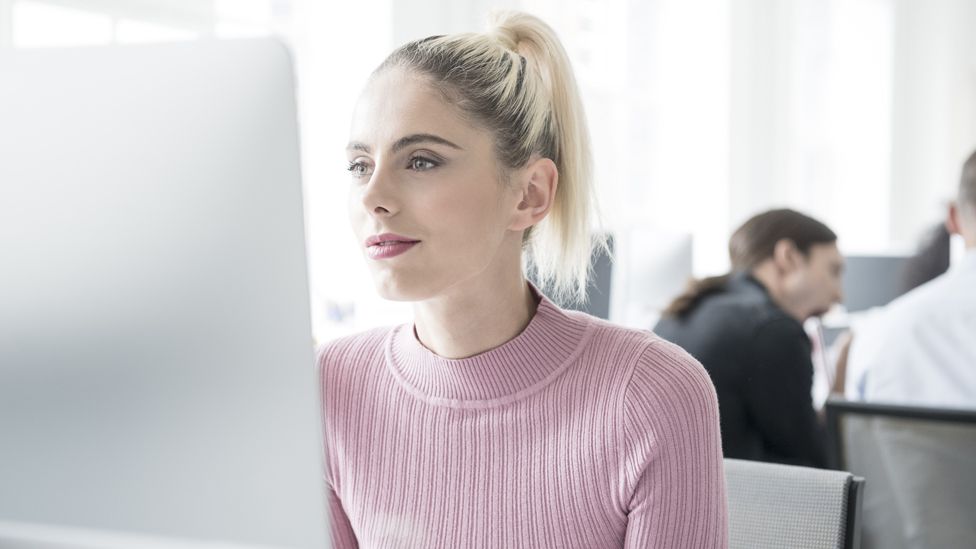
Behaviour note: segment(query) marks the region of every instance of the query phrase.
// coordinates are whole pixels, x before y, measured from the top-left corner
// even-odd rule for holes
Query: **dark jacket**
[[[801,324],[776,305],[760,282],[749,274],[734,274],[723,290],[706,295],[690,310],[680,317],[665,316],[655,327],[656,334],[681,346],[701,362],[710,375],[718,393],[724,457],[824,467],[826,463],[825,434],[812,405],[813,366],[811,356],[811,342]]]

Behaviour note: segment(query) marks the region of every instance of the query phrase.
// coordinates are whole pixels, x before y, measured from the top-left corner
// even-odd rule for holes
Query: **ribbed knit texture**
[[[412,325],[376,330],[337,340],[323,347],[319,354],[326,449],[326,478],[335,547],[460,548],[478,547],[691,548],[723,548],[727,546],[727,514],[716,396],[707,374],[689,354],[647,332],[624,329],[580,313],[563,311],[544,297],[525,331],[502,346],[463,360],[443,359],[417,341]]]

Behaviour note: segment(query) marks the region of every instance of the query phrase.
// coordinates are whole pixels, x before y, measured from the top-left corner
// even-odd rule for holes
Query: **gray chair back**
[[[829,436],[834,466],[864,477],[870,485],[864,499],[862,547],[866,549],[930,549],[974,547],[976,538],[976,411],[955,410],[873,404],[830,399],[826,406]]]
[[[725,459],[725,468],[729,509],[730,549],[796,548],[813,549],[857,549],[859,545],[859,510],[864,481],[849,473],[795,466],[729,459]]]

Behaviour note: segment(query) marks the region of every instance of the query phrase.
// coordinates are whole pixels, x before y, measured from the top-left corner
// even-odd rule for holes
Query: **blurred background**
[[[452,1],[438,0],[328,2],[321,0],[0,0],[0,47],[17,49],[276,36],[292,47],[297,72],[314,328],[319,341],[378,324],[392,324],[410,317],[407,306],[377,299],[347,221],[344,147],[354,103],[369,74],[397,44],[435,34],[483,29],[491,9],[521,9],[541,16],[558,31],[574,63],[590,125],[604,229],[612,233],[622,265],[613,276],[617,288],[647,288],[655,273],[673,263],[666,293],[684,276],[720,273],[727,269],[726,243],[731,230],[755,212],[772,207],[794,207],[821,219],[837,231],[844,254],[881,256],[910,254],[924,233],[942,221],[957,184],[959,166],[976,145],[976,3],[969,0],[595,0]],[[638,326],[651,321],[642,311],[628,313],[611,303],[610,317]],[[631,303],[629,296],[615,295],[614,303]]]

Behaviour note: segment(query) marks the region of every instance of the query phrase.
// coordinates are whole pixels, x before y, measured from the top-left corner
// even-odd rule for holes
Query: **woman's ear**
[[[516,231],[522,231],[540,222],[549,212],[553,204],[558,184],[558,170],[555,164],[550,158],[533,158],[525,167],[517,171],[515,183],[520,194],[520,199],[516,207],[509,229]]]

